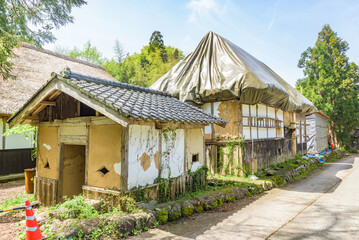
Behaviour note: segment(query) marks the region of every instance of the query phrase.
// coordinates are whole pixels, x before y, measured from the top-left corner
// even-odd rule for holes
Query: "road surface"
[[[282,188],[276,188],[255,197],[244,199],[235,204],[232,209],[214,212],[207,212],[199,214],[168,224],[133,237],[130,239],[202,239],[206,240],[217,239],[343,239],[359,239],[359,155],[351,155],[336,162],[325,165],[306,178]]]

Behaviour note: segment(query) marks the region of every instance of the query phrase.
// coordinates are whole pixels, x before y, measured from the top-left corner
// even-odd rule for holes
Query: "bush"
[[[63,219],[77,218],[78,219],[89,219],[94,218],[99,216],[99,214],[93,206],[87,201],[85,201],[85,198],[81,195],[77,195],[79,196],[75,196],[71,199],[64,197],[65,201],[63,203],[59,204],[52,208],[50,209],[52,210],[64,208],[68,209],[68,211],[66,211],[60,212],[59,216]]]

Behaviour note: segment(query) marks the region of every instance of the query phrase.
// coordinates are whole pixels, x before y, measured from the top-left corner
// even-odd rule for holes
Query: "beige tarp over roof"
[[[70,67],[72,70],[82,74],[89,75],[110,80],[116,80],[102,67],[97,65],[73,58],[47,50],[38,48],[31,44],[23,43],[21,47],[15,49],[14,51],[17,56],[11,60],[13,64],[12,74],[16,76],[16,79],[2,79],[0,76],[0,114],[11,114],[18,109],[44,84],[45,84],[52,72],[60,72],[66,67]]]
[[[316,109],[312,103],[293,88],[266,65],[249,54],[239,47],[222,37],[210,31],[201,41],[195,50],[184,59],[176,65],[167,73],[153,84],[150,88],[169,92],[176,97],[183,101],[191,101],[201,105],[206,102],[233,99],[239,99],[242,104],[254,104],[261,103],[266,105],[278,107],[284,111],[294,111],[306,114],[316,111]]]

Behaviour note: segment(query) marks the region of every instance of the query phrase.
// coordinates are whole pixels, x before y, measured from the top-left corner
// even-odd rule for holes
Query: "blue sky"
[[[189,0],[183,1],[153,0],[149,1],[99,0],[89,0],[87,5],[73,11],[75,22],[54,32],[57,42],[43,46],[48,49],[53,49],[57,46],[68,47],[81,47],[88,39],[107,57],[112,57],[115,38],[120,41],[127,53],[139,52],[143,46],[147,45],[152,32],[158,30],[163,34],[165,44],[179,48],[187,55],[195,48],[201,39],[208,31],[212,31],[228,39],[266,64],[293,86],[298,78],[304,77],[301,69],[296,66],[302,52],[315,43],[318,33],[324,24],[329,24],[338,35],[349,43],[350,49],[348,53],[350,60],[359,64],[359,1],[333,0],[303,0],[299,1],[287,0],[263,0],[259,1],[251,0]]]

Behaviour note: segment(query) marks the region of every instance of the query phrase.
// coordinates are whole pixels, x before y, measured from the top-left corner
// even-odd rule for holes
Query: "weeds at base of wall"
[[[219,147],[219,156],[217,168],[217,172],[223,172],[225,176],[226,175],[235,175],[234,173],[235,171],[233,170],[237,169],[238,175],[239,177],[239,174],[242,169],[242,168],[241,164],[234,164],[233,151],[233,147],[237,146],[243,149],[242,154],[242,156],[237,156],[239,157],[238,162],[241,158],[243,159],[245,148],[243,148],[244,144],[244,138],[240,138],[239,140],[235,139],[229,139],[226,144],[225,147]],[[228,160],[225,164],[224,162],[224,156],[226,156]]]

